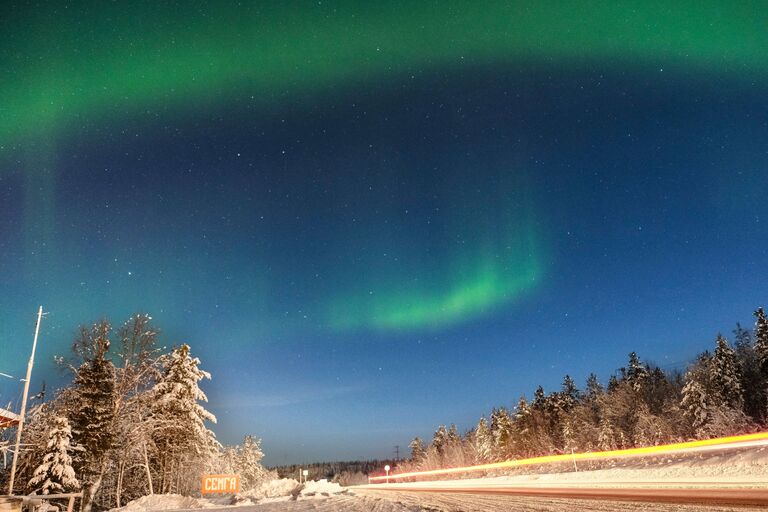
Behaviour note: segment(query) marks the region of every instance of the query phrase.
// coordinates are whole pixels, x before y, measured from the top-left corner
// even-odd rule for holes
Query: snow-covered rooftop
[[[18,415],[10,411],[0,408],[0,427],[6,427],[14,425],[18,423],[20,419]]]

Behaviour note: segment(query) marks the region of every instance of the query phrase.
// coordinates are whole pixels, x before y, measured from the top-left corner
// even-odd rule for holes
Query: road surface
[[[386,499],[390,493],[394,495],[391,499],[402,501],[409,505],[413,503],[445,504],[449,510],[484,510],[472,504],[490,503],[505,504],[505,510],[558,510],[557,506],[568,506],[564,510],[648,510],[648,503],[653,503],[653,510],[732,510],[736,508],[743,510],[751,508],[765,510],[768,505],[768,489],[731,488],[711,489],[694,488],[684,489],[659,488],[557,487],[521,487],[470,488],[402,487],[392,486],[386,490],[371,488],[356,490],[358,494]],[[450,508],[453,503],[469,508]]]
[[[606,512],[610,511],[633,512],[724,512],[754,512],[766,510],[765,506],[750,506],[746,501],[739,505],[733,505],[693,503],[655,502],[650,507],[648,501],[618,501],[612,496],[581,498],[572,498],[559,495],[543,495],[533,496],[514,494],[501,494],[483,490],[478,495],[465,489],[460,492],[436,492],[433,488],[427,491],[366,489],[354,489],[344,494],[312,499],[266,503],[251,506],[221,509],[221,512],[307,512],[488,512],[500,511],[521,512]],[[216,512],[217,509],[206,509],[206,512]]]

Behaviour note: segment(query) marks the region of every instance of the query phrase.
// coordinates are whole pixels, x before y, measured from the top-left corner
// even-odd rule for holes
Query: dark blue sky
[[[510,405],[540,384],[551,391],[567,372],[581,383],[591,370],[605,381],[631,350],[662,366],[680,368],[738,321],[751,325],[750,311],[764,303],[768,280],[768,203],[765,198],[768,157],[768,85],[763,74],[671,64],[651,57],[639,62],[604,58],[582,59],[502,58],[450,65],[412,66],[312,90],[255,99],[247,82],[226,89],[226,94],[184,104],[159,99],[136,111],[119,104],[82,114],[52,137],[27,135],[0,148],[0,372],[22,375],[38,303],[47,309],[34,381],[62,382],[51,356],[66,352],[77,326],[107,316],[117,324],[136,311],[149,311],[163,333],[164,345],[188,342],[214,380],[204,384],[222,442],[238,442],[246,432],[263,437],[267,463],[390,456],[394,445],[404,448],[413,436],[429,437],[437,424],[455,422],[463,430],[496,405]],[[18,399],[20,384],[0,379],[0,406]]]

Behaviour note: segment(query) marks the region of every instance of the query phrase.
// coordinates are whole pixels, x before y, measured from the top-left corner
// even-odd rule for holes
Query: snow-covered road
[[[723,506],[707,507],[698,505],[656,504],[593,500],[540,497],[529,497],[411,492],[363,490],[352,493],[320,499],[265,503],[252,506],[220,509],[224,512],[370,512],[484,512],[503,511],[526,512],[576,512],[585,511],[606,512],[611,511],[634,512],[648,512],[649,508],[656,512],[753,512],[766,509],[753,507],[727,507]],[[218,509],[209,509],[205,512],[212,512]]]

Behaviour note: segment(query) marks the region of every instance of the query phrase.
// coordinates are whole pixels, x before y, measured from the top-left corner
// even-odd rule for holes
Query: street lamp
[[[385,465],[384,469],[385,469],[387,480],[386,478],[386,483],[389,483],[389,479],[388,478],[390,469],[391,469],[389,465]]]

